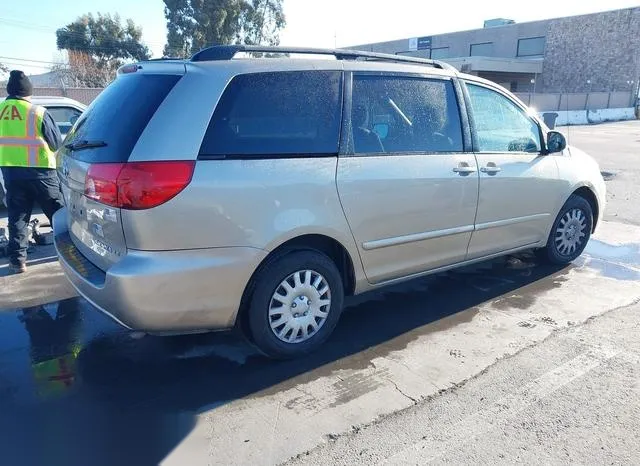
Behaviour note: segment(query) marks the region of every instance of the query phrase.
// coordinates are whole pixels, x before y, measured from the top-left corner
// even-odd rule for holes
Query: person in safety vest
[[[33,105],[30,101],[33,90],[31,82],[22,71],[12,70],[6,87],[8,96],[0,105],[0,165],[5,182],[7,197],[9,240],[7,251],[12,272],[21,273],[26,271],[26,263],[28,243],[28,227],[34,203],[37,202],[51,223],[53,215],[62,205],[59,181],[56,172],[55,152],[61,144],[61,135],[53,119],[43,107]]]

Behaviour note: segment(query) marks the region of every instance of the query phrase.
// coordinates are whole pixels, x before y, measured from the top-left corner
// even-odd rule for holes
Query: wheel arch
[[[571,194],[581,197],[587,201],[590,205],[592,209],[593,216],[592,227],[592,233],[594,233],[599,219],[600,211],[599,203],[596,195],[593,189],[588,186],[584,185],[575,189]]]
[[[347,248],[340,242],[334,238],[323,234],[304,234],[287,240],[273,249],[260,263],[256,268],[248,281],[242,296],[235,326],[243,330],[244,335],[249,335],[246,319],[246,312],[253,293],[256,279],[267,264],[296,251],[310,250],[319,252],[330,258],[339,270],[343,283],[345,296],[353,295],[356,288],[356,271],[353,260]]]

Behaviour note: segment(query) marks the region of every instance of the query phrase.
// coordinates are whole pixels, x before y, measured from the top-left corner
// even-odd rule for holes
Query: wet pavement
[[[574,265],[562,268],[538,265],[531,255],[499,260],[460,270],[425,278],[352,299],[330,341],[315,355],[296,361],[270,361],[260,355],[238,335],[232,333],[183,336],[134,338],[78,297],[31,307],[0,312],[0,464],[15,465],[157,464],[168,457],[176,464],[237,463],[271,463],[291,457],[343,425],[347,426],[402,407],[478,372],[498,358],[543,338],[551,331],[606,311],[598,296],[612,307],[640,297],[640,246],[636,229],[623,231],[613,223]],[[317,419],[315,432],[301,424],[293,445],[259,459],[264,441],[259,434],[284,416]],[[368,411],[367,397],[376,395],[389,401]],[[212,458],[231,447],[244,449],[244,455]],[[335,407],[344,409],[336,420]],[[286,435],[297,433],[289,425]]]
[[[371,357],[366,350],[384,345],[384,351],[399,350],[414,339],[413,331],[436,332],[474,316],[474,307],[485,300],[544,279],[537,287],[556,286],[564,271],[551,268],[537,267],[524,273],[511,270],[501,261],[484,267],[434,277],[359,298],[345,313],[335,334],[322,351],[303,360],[279,362],[271,361],[258,354],[236,334],[134,338],[78,297],[39,306],[0,313],[0,408],[3,412],[0,429],[0,448],[9,464],[157,464],[178,444],[194,425],[197,414],[227,402],[249,396],[264,396],[273,390],[280,391],[337,369],[367,368]],[[473,292],[461,294],[456,291],[470,286]],[[43,363],[52,366],[47,370],[42,368]],[[438,320],[448,316],[454,316],[446,321]]]

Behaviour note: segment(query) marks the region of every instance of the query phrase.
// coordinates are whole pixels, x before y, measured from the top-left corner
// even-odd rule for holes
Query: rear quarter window
[[[341,116],[342,73],[338,71],[304,71],[300,72],[276,72],[249,74],[236,76],[230,83],[222,96],[210,122],[200,149],[201,159],[210,156],[222,158],[229,157],[265,157],[308,155],[333,155],[338,153]]]
[[[132,73],[118,77],[92,103],[82,115],[65,140],[65,145],[85,140],[92,142],[103,141],[107,146],[71,152],[72,157],[89,163],[112,162],[126,162],[144,129],[163,101],[181,77],[177,75]]]

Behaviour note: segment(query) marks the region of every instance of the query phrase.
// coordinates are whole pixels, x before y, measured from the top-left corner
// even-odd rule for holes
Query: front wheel
[[[252,340],[261,351],[272,358],[291,358],[309,353],[322,345],[334,330],[342,310],[344,295],[342,278],[335,264],[325,255],[315,251],[297,251],[285,255],[264,267],[255,279],[253,292],[248,311],[248,322]]]
[[[546,247],[538,251],[538,256],[544,260],[553,264],[563,265],[571,262],[581,255],[585,248],[590,238],[593,224],[593,211],[588,201],[581,197],[576,195],[571,195],[560,211],[554,223],[550,233]]]

